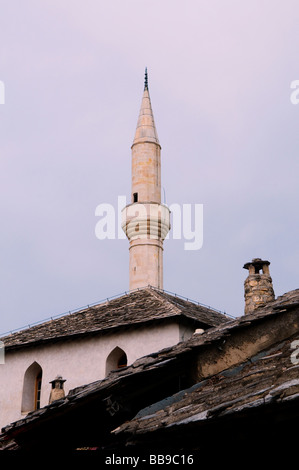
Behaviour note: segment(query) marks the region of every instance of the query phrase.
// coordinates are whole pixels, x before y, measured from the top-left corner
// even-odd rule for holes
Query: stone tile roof
[[[6,350],[75,336],[107,332],[113,330],[168,319],[185,319],[196,322],[198,327],[202,326],[206,328],[216,326],[229,320],[225,315],[215,310],[194,303],[149,287],[138,290],[98,305],[92,306],[71,314],[42,323],[1,338],[4,343]]]
[[[213,376],[199,382],[190,388],[165,399],[140,411],[134,419],[124,424],[115,430],[115,434],[130,436],[142,435],[146,433],[154,433],[160,429],[164,431],[176,425],[176,433],[184,432],[178,428],[189,424],[201,426],[216,419],[225,418],[235,414],[249,412],[258,408],[279,403],[289,402],[295,400],[299,401],[299,364],[294,364],[291,359],[293,341],[298,339],[298,333],[292,337],[261,352],[240,364],[229,368]]]
[[[182,428],[188,426],[194,430],[197,425],[197,432],[207,424],[209,425],[222,418],[228,419],[232,416],[244,416],[248,413],[257,412],[259,408],[289,404],[293,401],[299,402],[299,368],[298,355],[294,349],[298,349],[299,330],[294,335],[270,346],[247,359],[200,381],[191,387],[155,403],[140,411],[133,420],[127,421],[113,432],[122,439],[126,439],[127,446],[132,436],[135,443],[149,433],[158,433],[161,439],[161,433],[173,432],[173,427],[178,435],[184,432]],[[209,330],[202,335],[195,335],[186,342],[172,347],[164,356],[164,361],[183,352],[183,346],[187,350],[202,347],[228,335],[232,335],[238,328],[246,327],[267,317],[276,316],[279,312],[282,316],[287,310],[296,310],[299,314],[299,288],[281,296],[255,312]]]
[[[269,403],[273,400],[299,398],[299,384],[298,378],[299,365],[294,366],[290,359],[291,352],[290,345],[294,338],[289,338],[277,344],[272,345],[256,355],[194,385],[190,388],[174,395],[139,412],[136,417],[118,428],[116,433],[136,433],[139,428],[141,434],[152,429],[180,423],[196,421],[202,422],[206,419],[232,413],[236,413],[240,410]],[[219,340],[232,335],[240,328],[247,328],[265,318],[283,314],[288,309],[299,309],[299,288],[285,294],[254,313],[229,321],[207,330],[201,335],[195,334],[188,340],[136,360],[132,365],[117,371],[113,371],[104,379],[72,389],[66,397],[29,414],[24,418],[1,429],[4,434],[0,436],[0,446],[13,434],[40,420],[47,420],[72,408],[95,397],[99,400],[114,393],[126,396],[126,387],[135,376],[139,376],[139,381],[143,382],[146,375],[157,369],[165,375],[169,366],[175,364],[180,357],[194,351],[198,351],[213,343],[217,346]]]

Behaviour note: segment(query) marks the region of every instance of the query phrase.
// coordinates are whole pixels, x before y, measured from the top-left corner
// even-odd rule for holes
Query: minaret
[[[147,69],[145,69],[145,79],[143,96],[134,140],[132,146],[132,188],[131,203],[122,210],[122,227],[130,242],[129,282],[130,290],[150,285],[162,289],[163,285],[163,242],[170,228],[170,212],[167,206],[161,204],[161,164],[160,159],[161,149],[154,121],[149,92]]]

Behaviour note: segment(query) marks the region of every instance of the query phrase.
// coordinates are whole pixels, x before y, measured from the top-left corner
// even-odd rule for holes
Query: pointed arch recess
[[[28,413],[39,408],[40,404],[40,400],[42,376],[42,369],[40,365],[35,361],[28,367],[24,375],[23,388],[22,396],[21,413]]]
[[[119,369],[127,366],[127,356],[124,350],[120,348],[117,345],[110,353],[107,358],[106,363],[106,375],[107,375],[113,370]]]

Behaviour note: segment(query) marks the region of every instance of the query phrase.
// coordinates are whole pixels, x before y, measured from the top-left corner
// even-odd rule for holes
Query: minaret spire
[[[144,87],[144,90],[148,90],[148,77],[147,66],[145,69]]]
[[[130,290],[149,285],[163,289],[163,242],[170,228],[170,213],[168,207],[161,203],[161,148],[156,130],[148,87],[148,76],[146,67],[143,96],[136,131],[132,147],[132,196],[131,203],[122,210],[122,227],[130,242]]]
[[[140,110],[137,125],[134,139],[133,146],[138,143],[145,142],[152,142],[160,146],[157,132],[154,119],[151,103],[149,91],[148,87],[148,83],[147,68],[145,70],[145,77],[144,88]]]

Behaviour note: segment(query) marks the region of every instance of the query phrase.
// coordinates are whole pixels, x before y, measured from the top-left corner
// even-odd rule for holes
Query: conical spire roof
[[[140,111],[134,140],[133,145],[144,142],[152,142],[160,145],[157,132],[155,125],[154,119],[148,87],[148,81],[147,68],[145,71],[145,80],[144,89]]]

